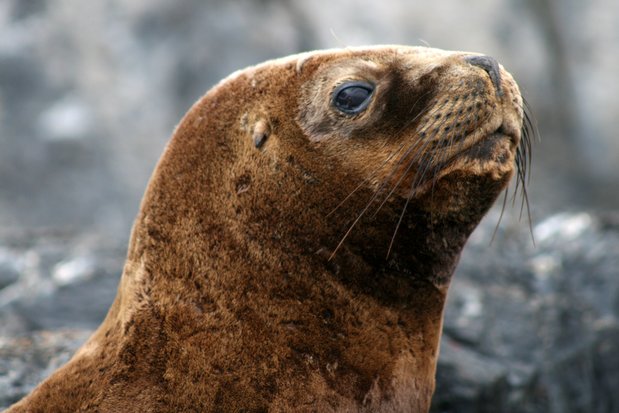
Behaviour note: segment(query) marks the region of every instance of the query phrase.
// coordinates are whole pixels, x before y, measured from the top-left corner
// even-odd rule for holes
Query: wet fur
[[[73,358],[9,412],[201,412],[214,411],[427,412],[433,390],[444,302],[449,282],[465,240],[516,171],[523,185],[530,150],[520,132],[523,122],[522,100],[513,79],[503,71],[504,96],[497,96],[486,72],[463,61],[464,54],[421,48],[386,47],[318,52],[274,61],[240,72],[221,82],[192,107],[176,130],[151,179],[134,226],[118,295],[103,323]],[[377,86],[371,106],[361,115],[350,117],[337,112],[330,104],[330,92],[345,80],[370,78]],[[512,138],[492,136],[498,129]]]

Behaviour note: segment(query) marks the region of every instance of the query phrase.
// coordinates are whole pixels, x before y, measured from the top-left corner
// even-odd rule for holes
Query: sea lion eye
[[[336,88],[333,94],[332,104],[339,110],[347,114],[357,114],[366,109],[370,102],[375,87],[371,84],[366,82],[347,82]]]

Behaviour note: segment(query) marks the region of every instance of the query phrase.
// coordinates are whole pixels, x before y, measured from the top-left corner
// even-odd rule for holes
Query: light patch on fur
[[[126,325],[132,318],[134,314],[146,305],[147,294],[145,293],[147,278],[145,269],[144,258],[139,262],[127,261],[121,278],[119,291],[120,305],[120,319],[123,330]]]
[[[100,344],[96,338],[93,335],[83,346],[79,348],[79,349],[74,356],[74,358],[89,357],[94,355],[100,348]]]
[[[434,381],[433,372],[435,371],[436,357],[431,360],[424,360],[424,362],[435,365],[430,368],[426,366],[419,366],[419,362],[408,352],[404,352],[395,362],[392,379],[387,382],[383,382],[377,376],[374,380],[370,389],[365,395],[362,403],[364,411],[371,412],[378,411],[387,413],[410,412],[423,412],[430,402],[434,387]],[[411,375],[410,371],[427,371],[432,376],[420,379]]]
[[[437,49],[433,49],[422,46],[386,45],[374,45],[370,46],[362,46],[348,47],[341,49],[329,49],[310,51],[295,54],[280,58],[268,60],[259,64],[250,66],[233,72],[229,75],[218,82],[212,90],[226,83],[233,81],[241,75],[250,76],[254,72],[268,67],[279,66],[283,66],[294,62],[297,73],[301,72],[305,63],[314,58],[319,58],[322,56],[328,56],[336,54],[346,56],[347,54],[351,56],[367,53],[391,53],[395,49],[398,54],[411,54],[416,53],[426,55],[428,61],[439,56],[448,56],[459,52],[445,51]]]

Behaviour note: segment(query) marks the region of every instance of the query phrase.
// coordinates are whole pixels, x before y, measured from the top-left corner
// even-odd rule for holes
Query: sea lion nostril
[[[463,59],[472,65],[477,66],[485,70],[489,74],[490,78],[496,89],[498,96],[502,95],[501,81],[500,70],[498,62],[493,58],[489,56],[481,55],[481,56],[478,55],[474,56],[467,56]]]

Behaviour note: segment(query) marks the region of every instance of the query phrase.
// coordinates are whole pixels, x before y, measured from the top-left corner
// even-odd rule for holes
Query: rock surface
[[[444,333],[437,376],[437,388],[434,412],[544,412],[555,413],[619,411],[619,385],[619,215],[595,215],[585,212],[558,214],[545,219],[534,227],[535,248],[525,232],[500,231],[491,248],[487,247],[491,228],[481,227],[470,240],[454,278],[445,315]]]
[[[446,312],[433,413],[501,412],[528,413],[611,413],[619,410],[619,321],[619,214],[565,213],[552,216],[535,225],[533,232],[536,242],[534,247],[525,224],[504,219],[491,243],[498,215],[494,210],[472,236],[466,248],[451,287]],[[12,282],[0,289],[0,407],[4,407],[18,399],[65,361],[101,321],[114,297],[124,258],[125,246],[69,233],[41,232],[0,234],[1,268],[10,268]]]
[[[68,361],[74,352],[90,335],[90,330],[59,330],[57,331],[49,331],[37,332],[21,337],[12,337],[0,336],[0,408],[4,408],[13,403],[18,401],[43,379]]]

